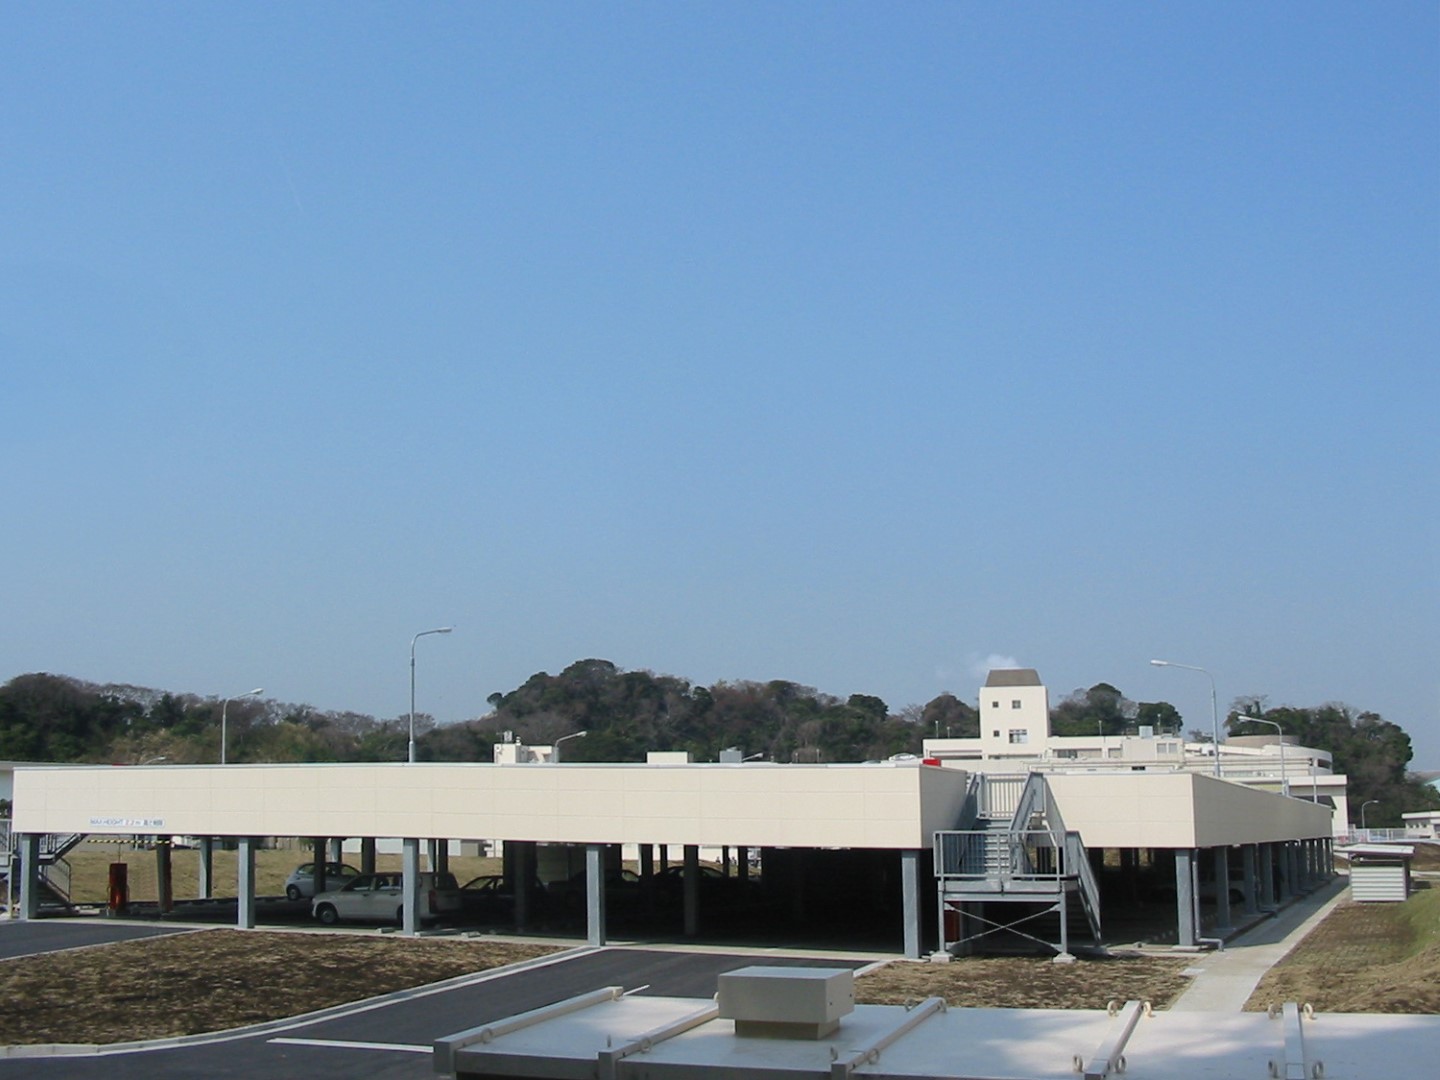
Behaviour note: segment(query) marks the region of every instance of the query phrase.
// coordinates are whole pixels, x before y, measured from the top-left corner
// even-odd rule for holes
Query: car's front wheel
[[[327,925],[334,925],[339,921],[338,912],[334,906],[329,904],[325,904],[316,909],[315,915],[322,924]]]
[[[297,885],[292,884],[286,886],[286,896],[289,901],[298,901],[303,898],[301,891]]]

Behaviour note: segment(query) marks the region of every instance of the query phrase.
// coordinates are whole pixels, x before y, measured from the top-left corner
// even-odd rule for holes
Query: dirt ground
[[[536,945],[335,933],[316,934],[213,929],[0,961],[0,1045],[62,1042],[99,1044],[171,1037],[232,1028],[299,1014],[464,975],[552,953],[556,948]]]
[[[927,997],[942,996],[950,1006],[1022,1008],[1102,1009],[1113,1001],[1144,1000],[1158,1009],[1166,1006],[1184,990],[1188,982],[1180,973],[1191,961],[1168,957],[1135,956],[1080,960],[1063,966],[1045,958],[1013,957],[970,957],[943,964],[920,962],[897,962],[860,977],[856,983],[856,1002],[880,1004],[912,1004]]]
[[[1440,1014],[1440,887],[1421,888],[1404,904],[1350,902],[1339,907],[1263,978],[1245,1008],[1263,1011],[1270,1003],[1307,1002],[1320,1012],[1406,1013]]]

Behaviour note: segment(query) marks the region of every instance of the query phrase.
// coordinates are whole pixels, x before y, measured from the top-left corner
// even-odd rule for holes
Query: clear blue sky
[[[1415,737],[1418,767],[1440,768],[1440,374],[1440,8],[1406,3],[853,4],[6,4],[0,58],[0,430],[4,453],[0,679],[35,670],[221,696],[263,685],[271,698],[396,717],[407,709],[410,636],[449,623],[456,633],[420,641],[418,707],[447,722],[483,714],[487,695],[587,656],[708,682],[783,677],[838,695],[876,693],[895,710],[949,690],[972,701],[988,656],[1038,668],[1055,697],[1106,680],[1138,700],[1172,700],[1193,727],[1209,727],[1205,677],[1147,665],[1157,655],[1214,671],[1222,709],[1242,693],[1300,706],[1339,700],[1399,722]]]

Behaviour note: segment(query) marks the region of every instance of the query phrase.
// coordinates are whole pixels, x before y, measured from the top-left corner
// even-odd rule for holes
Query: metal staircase
[[[70,893],[71,869],[65,856],[87,837],[85,833],[70,834],[47,834],[40,837],[37,865],[38,869],[40,903],[42,908],[59,909],[73,909]],[[0,820],[0,875],[9,896],[20,884],[16,873],[20,860],[20,853],[14,842],[10,820]]]
[[[1044,775],[1033,773],[1023,776],[974,775],[956,829],[936,833],[934,859],[941,916],[940,950],[966,952],[1018,940],[1068,955],[1072,931],[1101,942],[1099,889],[1079,834],[1067,830]]]

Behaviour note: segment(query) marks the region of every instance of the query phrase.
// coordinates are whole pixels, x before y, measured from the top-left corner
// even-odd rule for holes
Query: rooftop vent
[[[719,975],[718,983],[719,1017],[734,1020],[736,1036],[822,1040],[839,1028],[840,1018],[854,1011],[853,971],[848,968],[812,968],[752,966]]]

